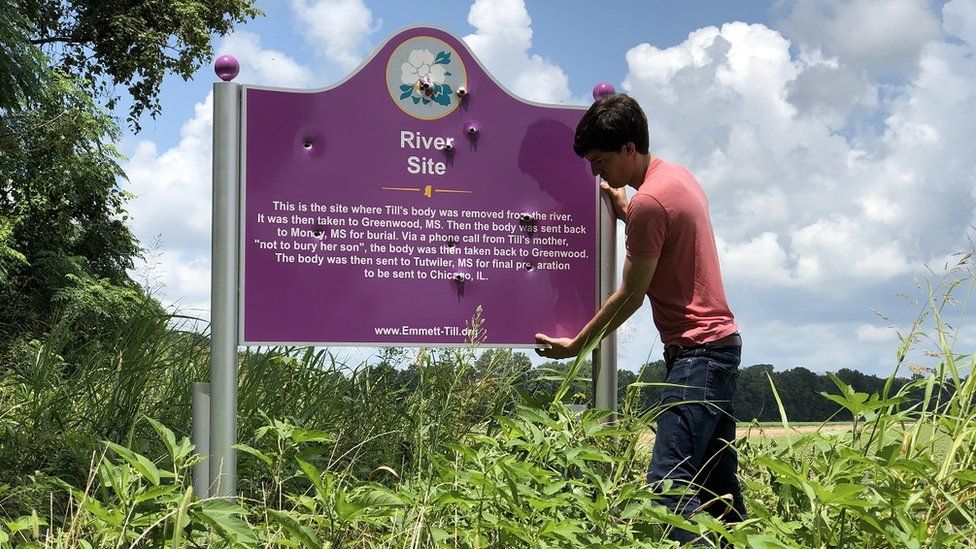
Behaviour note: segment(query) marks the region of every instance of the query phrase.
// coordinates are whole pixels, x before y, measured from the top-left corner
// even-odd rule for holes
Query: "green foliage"
[[[585,372],[581,359],[566,369],[547,403],[514,404],[516,386],[528,375],[521,357],[499,350],[475,360],[475,347],[411,353],[386,351],[377,365],[350,369],[336,363],[328,351],[272,348],[248,352],[241,359],[241,496],[233,501],[196,498],[188,475],[197,458],[188,439],[189,381],[200,377],[208,359],[208,338],[171,329],[175,320],[147,311],[126,332],[85,347],[85,361],[69,360],[64,344],[72,337],[59,329],[28,343],[0,380],[0,544],[24,547],[668,547],[667,531],[678,528],[697,533],[711,546],[790,548],[864,547],[966,548],[976,537],[976,416],[973,356],[952,350],[957,333],[942,319],[953,305],[953,289],[976,290],[976,272],[954,271],[955,276],[932,285],[924,323],[918,322],[900,347],[897,364],[921,345],[934,361],[929,373],[899,386],[896,369],[879,391],[862,391],[836,374],[820,399],[851,414],[850,430],[797,433],[783,439],[745,437],[735,441],[750,520],[730,526],[707,514],[679,517],[657,504],[659,491],[669,487],[648,485],[645,475],[656,409],[638,406],[640,390],[658,387],[659,381],[637,381],[627,393],[622,411],[576,411],[561,401]],[[761,370],[782,423],[790,421],[783,388],[767,368]]]
[[[9,515],[43,504],[50,487],[46,483],[28,480],[55,476],[75,486],[85,486],[93,452],[104,450],[99,440],[133,448],[175,461],[186,459],[187,449],[176,442],[176,436],[164,436],[162,445],[151,435],[150,424],[139,420],[146,414],[156,415],[170,425],[188,425],[190,382],[200,378],[207,367],[209,343],[198,335],[174,330],[171,324],[178,319],[159,316],[153,308],[147,308],[132,318],[124,333],[76,348],[69,347],[75,339],[64,331],[72,329],[65,323],[57,324],[47,338],[24,343],[12,350],[0,376],[0,484],[14,487],[5,492],[0,504]],[[179,432],[189,433],[184,426]]]
[[[117,179],[123,175],[118,164],[120,156],[109,143],[119,134],[112,120],[95,106],[91,98],[69,77],[55,73],[41,92],[21,108],[8,110],[0,121],[0,241],[0,353],[19,340],[28,340],[49,329],[51,319],[62,314],[75,323],[76,342],[89,341],[126,323],[131,314],[146,302],[144,294],[126,273],[140,249],[125,223],[124,204],[128,196],[118,188]]]
[[[25,98],[33,96],[42,85],[44,78],[44,66],[42,53],[28,41],[28,23],[18,11],[16,3],[6,2],[0,5],[0,46],[0,83],[0,112],[18,106]]]
[[[31,44],[47,47],[47,52],[64,71],[79,77],[86,92],[105,97],[108,109],[114,109],[119,97],[114,90],[115,86],[124,86],[132,100],[128,120],[138,129],[138,118],[145,110],[154,116],[160,112],[158,96],[163,79],[172,72],[186,80],[203,64],[212,61],[211,36],[228,34],[234,24],[244,22],[261,13],[253,7],[254,0],[140,0],[125,2],[105,0],[22,0],[17,7],[31,26]]]
[[[13,220],[6,218],[0,218],[0,286],[4,286],[11,283],[10,271],[18,267],[28,266],[28,263],[25,255],[12,247],[13,227]]]
[[[115,86],[125,86],[132,100],[129,121],[136,125],[141,112],[159,113],[158,92],[165,75],[175,73],[186,79],[211,57],[211,35],[228,33],[232,24],[257,16],[252,0],[145,0],[124,3],[94,0],[24,0],[0,5],[0,358],[29,344],[61,321],[75,322],[70,332],[76,347],[110,337],[139,310],[155,303],[127,275],[141,249],[126,225],[125,204],[129,197],[117,184],[124,176],[119,165],[122,158],[112,145],[120,136],[115,120],[103,108],[102,99],[110,110],[120,98]]]

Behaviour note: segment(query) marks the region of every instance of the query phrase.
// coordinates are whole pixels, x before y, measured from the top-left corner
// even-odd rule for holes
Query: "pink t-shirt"
[[[628,257],[658,258],[658,265],[647,292],[652,305],[653,318],[664,344],[695,345],[720,339],[738,331],[723,288],[717,251],[706,197],[700,185],[684,167],[655,158],[649,166],[642,184],[630,202],[626,216],[626,248]]]

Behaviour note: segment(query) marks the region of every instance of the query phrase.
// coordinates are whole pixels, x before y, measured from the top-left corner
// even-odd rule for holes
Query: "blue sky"
[[[939,270],[951,253],[967,249],[967,234],[976,218],[976,165],[971,150],[976,137],[976,0],[820,0],[761,2],[572,2],[505,0],[390,2],[374,0],[293,0],[257,3],[267,15],[214,42],[216,53],[235,54],[243,65],[237,81],[289,87],[322,87],[340,80],[397,30],[412,25],[437,25],[464,39],[486,66],[508,89],[531,100],[583,104],[595,83],[606,80],[637,98],[650,116],[652,152],[690,168],[709,195],[727,293],[745,338],[743,364],[770,363],[781,369],[802,366],[821,371],[846,367],[884,375],[892,370],[899,331],[905,334],[918,310],[898,294],[925,297],[914,289],[927,264]],[[210,86],[217,79],[206,66],[189,83],[170,78],[163,87],[161,117],[144,121],[142,133],[124,138],[128,190],[137,195],[130,205],[133,231],[152,252],[134,274],[176,308],[206,317],[209,300]],[[647,304],[621,331],[620,367],[633,369],[661,352]],[[976,335],[961,325],[960,345],[976,345]],[[368,359],[371,351],[362,351],[350,360]],[[911,359],[925,366],[921,350]]]
[[[619,83],[626,71],[625,52],[639,42],[648,41],[661,47],[676,44],[684,40],[692,30],[736,20],[764,24],[777,16],[777,8],[768,1],[699,1],[686,3],[613,0],[602,1],[596,10],[592,2],[537,0],[524,3],[533,22],[531,51],[564,68],[570,77],[570,87],[575,97],[586,97],[596,82],[607,81]],[[364,3],[373,14],[374,31],[366,38],[369,47],[359,52],[367,54],[401,28],[420,25],[429,25],[443,28],[461,37],[476,30],[468,21],[469,3],[444,0],[425,0],[416,4],[386,1]],[[166,79],[162,96],[165,114],[157,119],[143,117],[144,130],[139,137],[150,137],[162,146],[176,143],[180,126],[197,99],[208,90],[214,78],[212,68],[208,66],[198,71],[191,83],[176,79]],[[296,30],[302,26],[299,14],[284,1],[271,2],[263,1],[256,5],[267,14],[235,29],[258,34],[265,48],[282,51],[297,59],[315,57],[315,45],[296,38]],[[326,85],[341,79],[340,72],[332,67],[319,65],[323,73],[315,85]],[[167,111],[183,109],[183,117]]]

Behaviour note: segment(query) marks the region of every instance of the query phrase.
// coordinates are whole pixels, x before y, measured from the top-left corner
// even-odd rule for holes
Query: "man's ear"
[[[636,153],[636,145],[632,142],[627,142],[622,146],[621,153],[627,156],[632,155]]]

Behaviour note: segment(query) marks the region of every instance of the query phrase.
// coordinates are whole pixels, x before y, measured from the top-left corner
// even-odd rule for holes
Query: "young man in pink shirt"
[[[606,334],[616,329],[640,307],[646,294],[650,298],[654,322],[664,342],[668,387],[663,391],[648,479],[662,495],[661,502],[686,517],[702,509],[729,522],[747,517],[736,473],[735,428],[733,405],[742,342],[724,292],[707,200],[701,186],[685,168],[659,159],[649,152],[647,118],[636,101],[623,93],[595,101],[577,126],[573,150],[589,161],[593,174],[602,177],[601,187],[611,195],[618,218],[626,222],[626,254],[621,285],[575,338],[553,338],[537,333],[536,341],[547,348],[538,351],[541,356],[557,359],[573,357],[606,326]],[[679,541],[692,541],[698,536],[682,530],[673,530],[670,537]],[[637,191],[628,204],[624,188],[629,185]],[[672,489],[664,491],[662,481],[670,478]]]

